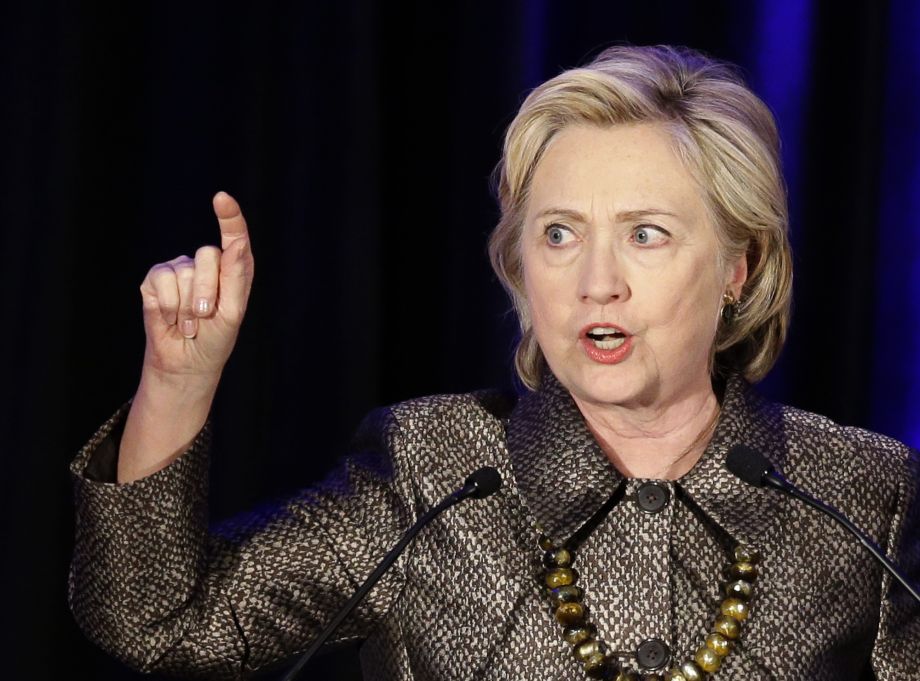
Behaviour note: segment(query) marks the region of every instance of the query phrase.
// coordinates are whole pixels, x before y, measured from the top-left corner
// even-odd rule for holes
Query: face
[[[703,192],[676,155],[666,129],[654,124],[634,124],[609,127],[569,126],[554,138],[535,170],[521,240],[525,292],[534,333],[551,370],[579,403],[636,407],[667,404],[710,389],[709,362],[723,294],[730,289],[737,299],[746,275],[745,258],[721,268],[715,228],[704,203]]]

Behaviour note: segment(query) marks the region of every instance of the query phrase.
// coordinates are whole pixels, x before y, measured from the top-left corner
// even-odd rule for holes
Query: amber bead
[[[550,593],[550,600],[555,608],[564,603],[580,602],[584,594],[583,589],[574,585],[568,585],[553,589]]]
[[[572,603],[563,603],[556,609],[555,616],[558,622],[564,626],[572,626],[583,622],[585,615],[585,607],[580,603],[574,602]]]
[[[607,659],[604,654],[599,652],[591,654],[584,662],[584,672],[591,678],[601,679],[608,675],[610,668]]]
[[[726,585],[725,592],[728,597],[732,597],[747,601],[751,596],[753,592],[753,586],[750,582],[743,580],[735,580]]]
[[[560,548],[548,551],[544,554],[543,563],[546,568],[563,567],[570,567],[573,560],[572,554],[565,548]]]
[[[738,638],[740,634],[740,625],[739,621],[730,616],[720,615],[716,620],[713,629],[715,633],[719,633],[729,640],[734,640]]]
[[[706,647],[708,648],[721,657],[725,657],[730,652],[732,645],[731,641],[726,637],[719,633],[713,632],[708,635],[705,641]]]
[[[573,645],[577,645],[597,635],[595,625],[589,624],[581,624],[579,625],[566,627],[563,631],[563,639],[567,642]]]
[[[721,604],[720,610],[723,615],[734,618],[740,622],[744,621],[750,615],[750,607],[746,602],[736,598],[726,598]]]
[[[737,562],[732,564],[729,570],[729,573],[733,579],[739,579],[751,582],[755,581],[758,573],[755,563],[745,562]]]
[[[675,666],[664,673],[663,681],[687,681],[686,677],[680,669]]]
[[[551,539],[545,535],[541,535],[538,540],[539,547],[545,551],[550,551],[559,548],[558,544]]]
[[[759,561],[760,557],[759,552],[751,546],[739,545],[735,547],[733,554],[735,561],[739,562],[756,563]]]
[[[604,651],[602,642],[596,639],[590,639],[574,647],[573,652],[574,656],[581,662],[586,662],[593,655],[599,653],[604,655]]]
[[[692,661],[687,661],[680,665],[680,670],[687,681],[703,681],[704,677],[704,673],[696,663]]]
[[[574,583],[575,579],[575,572],[570,568],[556,568],[547,572],[545,576],[545,584],[551,589],[555,589],[559,587],[566,586]]]
[[[697,665],[705,672],[712,673],[718,670],[721,665],[721,657],[707,647],[703,646],[696,653],[694,659]]]
[[[638,681],[638,676],[634,671],[621,670],[613,677],[613,681]]]

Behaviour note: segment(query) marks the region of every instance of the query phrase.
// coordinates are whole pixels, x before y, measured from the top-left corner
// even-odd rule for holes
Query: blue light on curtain
[[[920,5],[913,0],[893,0],[890,6],[886,98],[884,112],[885,135],[879,225],[867,225],[866,229],[876,229],[879,241],[876,268],[876,285],[877,295],[874,339],[866,338],[867,346],[874,346],[873,428],[916,446],[920,446],[920,347],[917,342],[920,332],[920,215],[920,44]]]
[[[803,105],[806,101],[811,81],[810,59],[813,9],[811,0],[779,0],[759,3],[757,25],[757,52],[751,61],[755,70],[752,76],[752,86],[768,104],[776,117],[781,135],[784,172],[790,191],[790,211],[795,216],[798,195],[795,190],[800,184],[802,137],[804,118]],[[796,235],[796,224],[793,220],[793,240]]]
[[[807,101],[811,81],[810,55],[812,47],[813,0],[762,0],[757,7],[752,50],[747,62],[751,65],[750,83],[755,91],[764,99],[776,118],[782,142],[782,163],[789,194],[792,247],[796,247],[801,185],[802,152],[805,117],[804,105]],[[785,393],[784,369],[781,363],[770,373],[763,386],[768,393],[780,397]]]
[[[519,5],[521,14],[521,31],[519,38],[521,47],[523,70],[523,84],[526,89],[534,88],[549,76],[543,72],[545,60],[547,20],[549,9],[547,0],[526,0]]]

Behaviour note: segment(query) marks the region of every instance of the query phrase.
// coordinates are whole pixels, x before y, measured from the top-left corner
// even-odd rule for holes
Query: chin
[[[563,376],[554,372],[565,388],[578,399],[595,404],[620,405],[640,404],[652,398],[657,391],[655,383],[640,375],[625,365],[608,366],[598,365],[589,365],[576,371],[565,371]]]

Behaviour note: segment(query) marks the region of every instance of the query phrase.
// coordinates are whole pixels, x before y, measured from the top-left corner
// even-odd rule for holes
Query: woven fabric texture
[[[164,470],[125,486],[88,479],[85,471],[93,459],[116,450],[123,409],[104,425],[72,463],[76,503],[76,544],[70,579],[70,602],[75,617],[89,638],[133,667],[189,678],[242,678],[305,649],[313,636],[420,514],[459,486],[472,469],[495,466],[505,482],[498,494],[453,508],[424,530],[338,633],[338,640],[360,638],[362,665],[366,679],[526,679],[580,681],[586,676],[563,640],[542,588],[538,531],[565,540],[622,486],[622,498],[579,546],[576,566],[598,634],[639,671],[634,653],[643,640],[661,639],[675,660],[687,659],[700,646],[717,613],[731,549],[739,541],[756,546],[763,554],[750,616],[739,643],[712,679],[805,679],[825,681],[853,678],[870,660],[879,681],[920,679],[920,609],[853,538],[824,516],[772,490],[749,487],[722,466],[730,446],[743,443],[761,451],[796,484],[844,512],[894,557],[915,582],[920,581],[920,467],[916,452],[889,438],[836,424],[823,417],[765,401],[738,376],[728,380],[716,433],[699,463],[679,481],[655,481],[670,494],[667,503],[654,514],[639,507],[635,491],[645,480],[623,479],[601,451],[567,392],[550,374],[539,389],[516,400],[491,392],[421,398],[372,413],[364,422],[337,474],[280,506],[207,528],[208,433],[204,430],[188,451]]]

